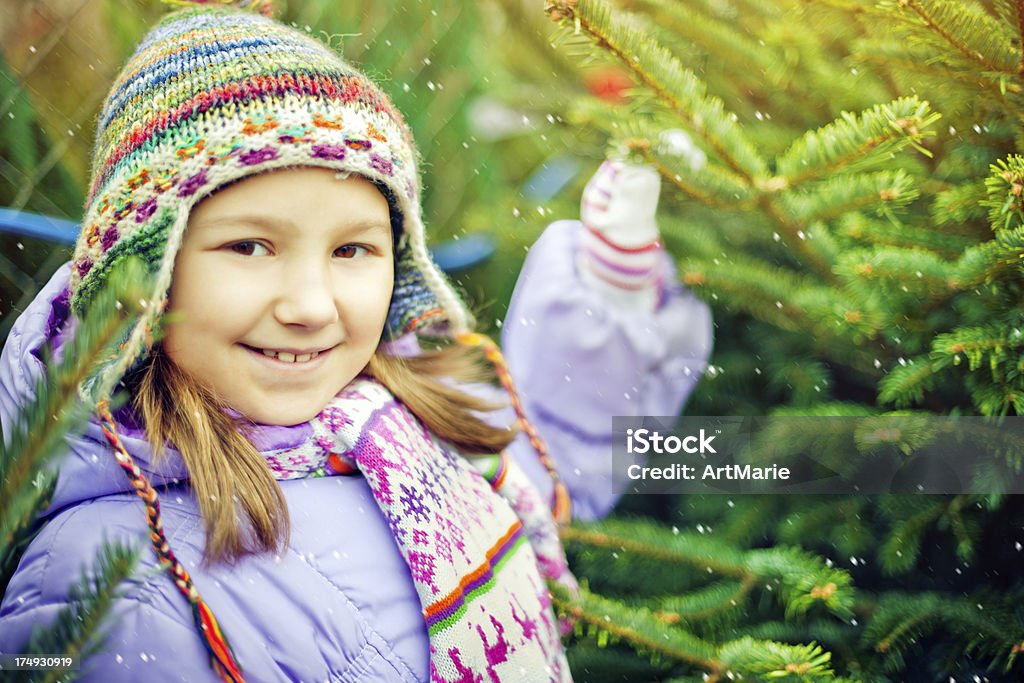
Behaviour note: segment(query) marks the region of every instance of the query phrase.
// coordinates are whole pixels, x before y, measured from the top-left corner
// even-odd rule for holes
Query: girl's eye
[[[335,250],[335,256],[345,259],[350,259],[367,254],[369,250],[364,246],[359,245],[347,244]]]
[[[260,243],[253,241],[242,241],[230,245],[229,249],[235,253],[246,256],[264,256],[270,253],[268,249]]]

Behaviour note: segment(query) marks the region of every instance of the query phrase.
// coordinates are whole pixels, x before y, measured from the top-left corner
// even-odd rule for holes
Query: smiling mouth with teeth
[[[307,362],[319,356],[321,352],[317,351],[309,353],[296,355],[288,352],[278,352],[266,349],[259,349],[264,355],[286,363],[302,363]]]

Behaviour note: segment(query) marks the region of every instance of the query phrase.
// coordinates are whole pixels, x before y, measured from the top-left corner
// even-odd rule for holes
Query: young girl
[[[564,483],[551,478],[542,438],[551,443],[583,516],[600,516],[615,500],[608,479],[611,414],[675,414],[699,374],[711,345],[706,307],[674,288],[652,224],[658,186],[649,172],[620,164],[607,165],[587,190],[583,227],[577,222],[554,225],[530,257],[504,335],[527,402],[521,408],[541,429],[518,434],[481,417],[488,405],[467,392],[467,345],[478,344],[469,315],[425,251],[415,150],[403,119],[377,87],[317,41],[252,11],[201,4],[170,14],[145,38],[113,87],[100,118],[89,200],[74,260],[57,274],[15,325],[0,361],[4,429],[43,371],[39,350],[64,343],[119,261],[140,256],[156,276],[153,301],[122,347],[82,388],[96,406],[96,419],[70,445],[45,527],[27,549],[0,606],[0,653],[20,654],[36,624],[47,624],[69,599],[68,588],[106,540],[152,543],[118,601],[101,651],[81,665],[84,680],[417,681],[570,681],[545,580],[572,586],[547,501],[565,514]],[[421,350],[422,336],[462,341],[430,354]],[[116,390],[127,390],[133,400],[112,415],[105,400]],[[532,483],[518,462],[534,469]]]

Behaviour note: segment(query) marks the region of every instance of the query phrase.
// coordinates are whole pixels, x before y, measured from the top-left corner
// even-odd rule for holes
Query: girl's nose
[[[285,277],[281,279],[273,315],[281,324],[298,326],[316,329],[324,327],[336,322],[340,319],[334,283],[327,269],[313,265],[299,264]]]

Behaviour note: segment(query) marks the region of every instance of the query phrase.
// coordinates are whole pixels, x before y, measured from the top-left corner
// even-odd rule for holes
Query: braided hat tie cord
[[[455,334],[456,341],[470,347],[479,348],[493,367],[504,389],[509,397],[516,415],[518,425],[527,436],[540,461],[545,468],[553,483],[551,507],[553,516],[558,525],[567,525],[571,520],[571,500],[567,488],[559,475],[546,443],[528,418],[512,379],[510,370],[497,344],[487,336],[476,332],[465,331]]]
[[[115,454],[115,458],[130,480],[137,494],[144,501],[151,544],[160,564],[170,575],[175,585],[189,602],[194,620],[217,673],[226,683],[244,683],[244,678],[226,636],[222,631],[214,615],[202,598],[187,571],[171,550],[162,526],[159,498],[155,490],[120,441],[107,400],[98,402],[97,411],[103,431]]]

